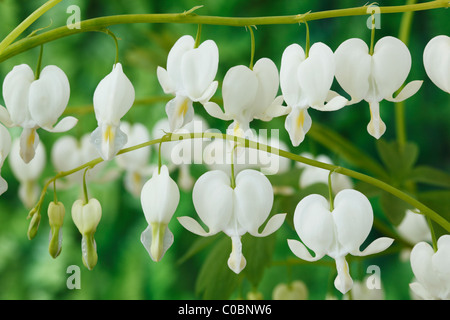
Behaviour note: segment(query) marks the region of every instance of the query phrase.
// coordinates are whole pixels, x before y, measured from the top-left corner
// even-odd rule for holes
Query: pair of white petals
[[[387,100],[393,102],[399,102],[405,100],[415,94],[420,88],[423,82],[418,80],[409,82],[395,98],[393,95],[403,84],[407,78],[411,68],[411,55],[406,45],[400,40],[390,36],[382,38],[375,44],[373,54],[369,55],[369,49],[366,43],[360,39],[355,38],[347,40],[340,45],[335,52],[336,64],[336,78],[341,87],[352,97],[348,104],[353,104],[364,100],[368,102],[370,106],[371,119],[367,127],[369,134],[378,139],[383,135],[386,129],[386,125],[381,118],[379,104],[382,100]]]
[[[35,75],[31,68],[26,64],[22,64],[14,67],[6,76],[3,83],[3,94],[6,108],[0,106],[0,119],[6,127],[18,126],[22,127],[20,155],[24,161],[28,163],[34,157],[36,148],[39,142],[39,138],[36,132],[37,128],[42,128],[47,131],[52,132],[64,132],[69,130],[76,125],[77,119],[73,117],[65,117],[57,125],[56,123],[68,104],[70,93],[70,87],[68,79],[64,72],[58,67],[51,65],[44,67],[40,74],[39,79],[35,80]]]
[[[348,101],[346,99],[330,89],[334,79],[336,67],[335,59],[332,50],[326,45],[322,43],[315,43],[311,47],[307,58],[302,47],[297,44],[293,44],[287,47],[284,51],[282,57],[280,73],[280,85],[284,100],[291,111],[286,118],[285,127],[289,134],[291,141],[294,146],[298,146],[304,139],[311,126],[312,122],[311,118],[307,111],[309,107],[322,111],[332,111],[340,109],[346,105]]]
[[[105,160],[110,160],[120,151],[127,141],[127,136],[120,128],[120,120],[128,111],[133,105],[135,98],[135,91],[133,85],[124,73],[121,63],[118,63],[113,66],[113,71],[100,81],[95,91],[93,100],[95,116],[99,126],[91,133],[91,141],[100,155]]]
[[[371,231],[373,220],[373,214],[372,207],[367,197],[358,191],[350,189],[346,189],[339,192],[334,199],[334,210],[330,212],[330,205],[327,199],[320,195],[315,194],[305,197],[298,203],[294,215],[294,228],[302,241],[289,239],[288,244],[293,253],[301,259],[308,261],[316,261],[327,255],[335,260],[338,274],[334,283],[336,288],[344,294],[352,288],[353,283],[345,257],[348,253],[357,256],[364,256],[380,252],[388,248],[392,244],[393,239],[384,237],[376,239],[363,251],[359,249]],[[315,253],[315,257],[311,255],[307,248],[311,249]]]
[[[230,68],[225,75],[222,88],[224,111],[214,102],[209,102],[204,105],[206,111],[212,116],[219,119],[227,121],[233,120],[234,121],[230,126],[231,134],[241,136],[251,136],[249,125],[253,119],[258,119],[264,121],[269,121],[276,117],[287,114],[290,110],[282,105],[283,101],[283,96],[277,96],[279,85],[279,79],[278,70],[274,62],[267,58],[262,58],[255,63],[253,69],[240,65]]]
[[[172,94],[176,96],[166,104],[166,111],[169,121],[171,131],[178,129],[191,122],[194,116],[193,102],[207,103],[217,90],[218,82],[214,81],[218,68],[219,54],[217,46],[215,42],[211,40],[204,41],[195,49],[195,40],[190,36],[186,35],[178,39],[168,54],[167,65],[167,69],[160,67],[157,68],[157,77],[161,86],[166,94]]]
[[[426,73],[433,83],[439,88],[445,92],[450,93],[450,37],[445,35],[439,35],[430,40],[426,46],[424,50],[423,57],[423,61]]]
[[[272,208],[274,198],[272,186],[267,178],[261,173],[254,170],[249,169],[241,171],[236,177],[234,190],[230,184],[230,177],[225,172],[218,170],[210,171],[202,175],[195,184],[193,190],[193,203],[199,217],[210,230],[206,232],[201,225],[194,219],[186,216],[178,218],[179,222],[189,231],[201,236],[210,236],[222,231],[232,239],[232,251],[228,260],[228,267],[236,273],[240,273],[247,263],[242,253],[241,237],[247,232],[256,237],[264,237],[276,231],[282,224],[285,218],[285,214],[276,214],[269,220],[261,234],[258,230],[268,217]]]
[[[410,284],[410,288],[420,297],[427,300],[437,299],[441,300],[450,300],[450,235],[442,235],[437,242],[437,251],[435,252],[428,242],[421,242],[415,245],[412,249],[410,259],[412,270],[417,280],[418,281]]]

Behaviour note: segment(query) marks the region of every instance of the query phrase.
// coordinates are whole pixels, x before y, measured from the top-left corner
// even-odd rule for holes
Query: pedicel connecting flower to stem
[[[334,282],[335,287],[344,294],[352,288],[353,283],[345,257],[349,254],[356,256],[364,256],[384,251],[393,243],[393,239],[385,237],[379,238],[374,241],[365,249],[361,252],[359,248],[368,236],[373,224],[373,214],[372,207],[367,197],[358,191],[351,189],[346,189],[339,192],[334,199],[334,203],[330,204],[328,200],[322,196],[317,194],[308,195],[299,202],[294,212],[294,228],[302,241],[289,239],[288,244],[293,253],[301,259],[308,261],[316,261],[327,255],[335,260],[338,274]],[[316,253],[314,257],[310,254],[307,247]]]
[[[166,94],[172,94],[176,97],[167,103],[165,108],[169,121],[171,131],[181,128],[193,120],[194,113],[193,102],[199,102],[203,105],[209,101],[216,91],[218,86],[218,81],[214,81],[218,68],[219,54],[217,46],[215,42],[211,40],[206,40],[197,47],[194,38],[188,35],[186,35],[178,39],[168,54],[167,63],[167,69],[160,67],[157,68],[157,76],[160,84]]]
[[[189,231],[201,236],[210,236],[222,231],[232,239],[232,251],[228,260],[228,267],[238,275],[246,266],[246,260],[242,253],[241,237],[247,232],[256,237],[265,237],[279,229],[285,218],[286,214],[276,214],[269,220],[261,234],[258,230],[268,217],[272,208],[274,197],[271,183],[262,173],[251,169],[241,171],[236,177],[235,184],[230,180],[230,176],[220,170],[209,171],[201,176],[196,182],[193,189],[193,203],[199,217],[209,228],[208,232],[194,219],[188,216],[178,217],[179,222]]]
[[[112,72],[102,79],[95,90],[93,99],[95,116],[99,126],[91,133],[91,141],[103,159],[107,161],[113,158],[127,142],[127,136],[120,128],[120,119],[126,114],[133,104],[135,99],[135,91],[133,85],[124,73],[120,63],[116,63],[113,67]]]
[[[13,68],[6,76],[3,83],[3,93],[6,109],[0,106],[0,120],[5,126],[10,127],[17,126],[23,128],[20,140],[20,155],[26,163],[30,162],[34,157],[36,148],[39,143],[39,137],[36,131],[39,127],[50,132],[64,132],[73,128],[76,124],[78,120],[71,116],[63,118],[57,125],[56,122],[65,109],[68,103],[70,95],[70,87],[68,79],[64,72],[59,67],[52,65],[46,66],[36,77],[31,68],[24,63]]]

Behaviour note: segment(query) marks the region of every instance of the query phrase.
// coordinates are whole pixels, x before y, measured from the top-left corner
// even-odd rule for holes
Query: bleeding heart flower
[[[350,189],[339,191],[334,200],[334,210],[330,210],[330,205],[327,199],[320,195],[314,194],[305,197],[298,203],[294,215],[294,223],[295,229],[302,242],[295,240],[288,240],[288,244],[293,253],[301,259],[309,261],[316,261],[327,255],[335,260],[338,274],[334,283],[336,288],[344,294],[352,288],[353,283],[345,257],[348,253],[360,257],[380,252],[388,248],[392,244],[393,239],[382,237],[372,242],[362,253],[359,248],[368,236],[373,224],[373,214],[372,207],[367,197],[358,191]],[[307,247],[316,253],[314,257],[309,253]]]
[[[236,273],[240,273],[246,265],[246,261],[242,253],[241,237],[247,232],[256,237],[264,237],[276,231],[283,223],[286,214],[277,214],[270,219],[261,234],[258,230],[268,217],[272,208],[274,198],[271,183],[263,174],[255,170],[247,169],[237,174],[234,189],[230,183],[230,178],[225,172],[218,170],[210,171],[202,175],[195,184],[193,190],[193,200],[194,206],[200,218],[209,228],[208,232],[194,219],[186,216],[178,218],[179,222],[188,230],[200,236],[210,236],[222,231],[232,239],[232,251],[228,260],[228,267]]]
[[[423,61],[426,73],[433,83],[442,90],[450,94],[450,37],[445,35],[439,35],[430,40],[426,46],[424,50],[423,57]]]
[[[351,96],[351,100],[348,104],[358,103],[363,99],[368,102],[370,107],[371,119],[367,127],[368,133],[378,139],[384,134],[386,127],[380,116],[379,103],[384,99],[393,102],[399,102],[405,100],[415,94],[420,88],[423,81],[413,81],[407,84],[398,95],[394,99],[393,95],[404,83],[411,69],[411,55],[406,45],[400,39],[388,36],[381,39],[375,44],[373,54],[369,54],[369,49],[367,45],[363,40],[354,38],[347,40],[340,45],[335,52],[336,62],[336,79],[343,89]]]

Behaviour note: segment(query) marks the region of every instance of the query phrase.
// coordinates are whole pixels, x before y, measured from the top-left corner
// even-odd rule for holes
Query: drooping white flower
[[[39,143],[39,137],[36,131],[39,127],[50,132],[64,132],[69,130],[76,125],[77,119],[73,117],[65,117],[57,125],[56,123],[68,104],[70,93],[70,86],[66,75],[61,69],[53,65],[46,66],[41,72],[39,78],[35,80],[35,74],[28,65],[23,64],[14,67],[7,75],[4,80],[3,87],[3,93],[6,109],[0,106],[0,120],[8,127],[18,126],[23,128],[20,140],[20,154],[23,160],[27,163],[32,160],[35,154],[35,150]]]
[[[424,50],[423,57],[423,61],[426,73],[433,83],[442,90],[450,94],[450,37],[446,35],[439,35],[430,40],[426,46]]]
[[[168,225],[178,205],[180,198],[179,190],[177,185],[170,177],[168,169],[165,165],[162,165],[159,172],[157,167],[154,171],[152,178],[145,183],[142,189],[141,196],[141,202],[142,206],[148,226],[141,235],[141,241],[153,261],[159,261],[172,244],[174,240],[174,236],[168,227]]]
[[[81,246],[82,250],[82,259],[85,266],[90,270],[94,268],[98,261],[97,249],[94,236],[102,216],[102,210],[100,202],[96,198],[92,198],[87,201],[79,199],[75,201],[71,210],[72,219],[82,236]]]
[[[95,90],[93,99],[95,114],[98,123],[98,127],[91,133],[91,141],[100,155],[105,160],[111,160],[117,153],[127,143],[127,137],[120,129],[120,120],[128,111],[134,103],[135,95],[135,91],[133,85],[124,73],[121,64],[118,63],[113,66],[112,72],[102,79]]]
[[[139,149],[116,156],[116,161],[119,167],[125,171],[125,175],[124,179],[125,187],[132,195],[139,196],[143,185],[147,179],[152,173],[155,166],[150,164],[151,148],[149,147],[139,148]],[[122,122],[120,128],[127,135],[128,140],[124,147],[131,147],[146,142],[150,140],[150,135],[148,129],[143,124],[139,123],[131,124],[127,122]]]
[[[411,55],[406,45],[400,40],[391,36],[387,36],[379,40],[374,47],[373,55],[369,55],[369,49],[367,45],[363,40],[355,38],[347,40],[340,45],[335,52],[336,62],[336,78],[341,87],[351,96],[350,104],[358,103],[363,99],[369,103],[370,109],[371,119],[367,127],[368,133],[378,139],[384,134],[386,127],[381,118],[379,106],[380,101],[385,100],[393,102],[400,102],[414,95],[420,88],[423,81],[413,81],[407,84],[398,95],[394,99],[393,95],[404,83],[411,69]]]
[[[330,205],[327,199],[320,195],[314,194],[305,197],[298,203],[294,215],[294,225],[297,233],[302,241],[289,239],[288,244],[293,253],[301,259],[309,261],[316,261],[327,255],[335,260],[338,274],[334,282],[336,288],[344,294],[352,288],[353,283],[345,257],[348,253],[357,256],[364,256],[380,252],[388,248],[394,240],[384,237],[376,239],[361,252],[359,248],[368,236],[373,224],[373,214],[372,207],[367,197],[358,191],[349,188],[338,193],[334,200],[334,210],[330,212]],[[314,258],[309,252],[307,247],[315,253]]]
[[[269,121],[274,118],[285,114],[289,111],[287,107],[282,106],[283,98],[277,95],[279,87],[279,79],[278,70],[274,62],[267,58],[262,58],[255,63],[252,70],[246,66],[240,65],[230,68],[224,78],[222,89],[224,112],[216,103],[212,102],[205,104],[205,110],[212,116],[227,121],[233,120],[233,123],[229,126],[228,131],[231,134],[241,136],[251,136],[249,128],[250,122],[254,119],[258,119],[264,121]]]
[[[311,166],[298,162],[297,161],[296,166],[300,168],[304,168],[300,176],[299,180],[299,184],[300,188],[305,188],[316,183],[321,183],[328,184],[329,171],[324,169],[312,166]],[[336,173],[331,174],[331,181],[332,191],[336,194],[342,190],[347,189],[351,189],[354,185],[351,179],[347,176]],[[315,157],[308,153],[302,153],[301,156],[318,161],[324,163],[329,164],[333,164],[331,160],[328,156],[324,155],[319,155]]]
[[[4,126],[0,124],[0,172],[4,162],[10,153],[11,147],[11,137],[9,131]],[[0,176],[0,195],[4,193],[7,189],[8,185],[6,180]]]
[[[228,260],[228,267],[236,273],[240,273],[246,265],[246,261],[242,253],[241,237],[247,232],[256,237],[264,237],[276,231],[283,223],[286,214],[277,214],[270,219],[261,234],[258,230],[268,217],[272,208],[274,198],[271,183],[262,173],[248,168],[237,175],[235,181],[235,188],[231,187],[230,178],[225,172],[218,170],[210,171],[202,175],[196,182],[193,189],[193,203],[199,217],[209,229],[208,233],[194,218],[186,216],[178,218],[179,222],[188,230],[200,236],[210,236],[222,231],[232,239],[232,251]]]
[[[14,175],[20,183],[19,188],[19,197],[25,207],[29,209],[33,207],[36,203],[40,194],[40,188],[38,182],[46,164],[46,153],[45,148],[42,142],[39,142],[36,148],[34,158],[26,164],[20,155],[20,139],[15,139],[12,144],[11,152],[8,159],[10,167]]]
[[[216,91],[218,86],[218,82],[214,80],[218,67],[219,55],[216,43],[212,40],[205,41],[195,48],[195,40],[190,35],[186,35],[179,38],[170,51],[167,60],[167,70],[161,67],[157,67],[157,76],[160,84],[166,94],[172,94],[176,96],[166,104],[166,111],[169,121],[171,131],[178,129],[192,121],[194,115],[193,102],[200,102],[202,105],[209,101]]]
[[[422,241],[432,242],[431,233],[429,227],[425,218],[422,214],[415,213],[410,210],[406,210],[405,216],[401,222],[396,228],[398,233],[406,240],[410,243],[414,245]]]
[[[336,68],[335,61],[332,50],[326,45],[320,42],[312,45],[307,58],[302,47],[297,44],[293,44],[287,47],[283,52],[280,71],[280,85],[284,100],[291,110],[285,121],[285,127],[289,134],[291,141],[294,146],[298,146],[304,139],[305,135],[310,129],[312,122],[311,118],[307,111],[309,107],[322,111],[332,111],[340,109],[346,105],[347,100],[336,93],[330,90],[333,82]]]
[[[418,296],[426,300],[450,300],[450,235],[442,235],[437,242],[437,252],[434,251],[430,244],[423,242],[417,244],[412,248],[410,259],[412,270],[417,281],[410,284],[411,290]]]

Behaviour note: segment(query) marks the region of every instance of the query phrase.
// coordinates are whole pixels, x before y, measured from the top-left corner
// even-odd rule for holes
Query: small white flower
[[[50,132],[64,132],[69,130],[76,125],[77,119],[73,117],[65,117],[57,125],[56,123],[68,104],[70,93],[70,86],[66,75],[61,69],[53,65],[47,66],[40,73],[39,79],[35,80],[35,74],[28,65],[23,64],[14,67],[4,79],[3,88],[3,92],[6,108],[0,107],[0,120],[8,127],[18,126],[23,128],[20,140],[20,154],[23,160],[27,163],[33,159],[39,140],[36,130],[40,128]]]
[[[405,216],[401,222],[396,228],[398,232],[402,237],[413,245],[419,242],[423,241],[432,242],[431,233],[426,220],[422,214],[415,213],[410,210],[406,210]]]
[[[178,218],[179,222],[188,230],[200,236],[210,236],[222,231],[232,239],[232,251],[228,260],[228,267],[236,273],[240,273],[246,265],[246,261],[242,253],[241,237],[247,232],[256,237],[264,237],[276,231],[283,223],[286,214],[277,214],[270,219],[261,234],[258,230],[268,217],[272,208],[274,197],[270,181],[261,173],[255,170],[247,169],[239,173],[236,177],[234,189],[230,184],[230,178],[225,172],[218,170],[206,172],[196,182],[193,189],[193,200],[194,206],[200,218],[209,229],[208,233],[194,218],[186,216]]]
[[[412,270],[415,276],[417,281],[410,284],[411,290],[418,296],[426,300],[450,300],[450,235],[443,235],[438,240],[436,253],[429,243],[423,242],[418,243],[413,247],[410,258]]]
[[[153,261],[160,261],[172,244],[174,240],[173,233],[169,230],[168,225],[178,205],[180,198],[179,190],[177,185],[170,177],[169,172],[167,167],[163,165],[158,173],[158,168],[155,169],[152,178],[145,183],[142,189],[141,196],[141,202],[142,206],[148,226],[141,235],[141,241]]]
[[[348,253],[357,256],[364,256],[380,252],[388,248],[394,240],[384,237],[377,239],[361,252],[359,248],[370,233],[373,222],[373,214],[372,207],[367,197],[358,191],[349,188],[338,193],[334,200],[334,210],[330,211],[329,201],[321,195],[313,194],[304,198],[298,203],[294,215],[294,228],[302,241],[288,239],[288,244],[293,253],[301,259],[308,261],[316,261],[327,255],[335,260],[338,274],[334,283],[336,288],[344,294],[352,288],[353,283],[345,257]],[[316,253],[314,257],[309,253],[307,247]]]
[[[331,111],[340,109],[346,105],[347,100],[336,93],[330,90],[332,84],[334,79],[335,69],[335,61],[332,50],[323,43],[315,43],[311,47],[307,58],[302,47],[297,44],[293,44],[287,47],[283,52],[280,72],[280,85],[284,100],[287,104],[291,111],[286,118],[285,127],[289,134],[291,141],[294,146],[298,146],[304,139],[312,124],[312,120],[307,111],[309,107],[322,111]]]
[[[216,91],[218,86],[218,82],[214,80],[218,67],[219,55],[216,43],[212,40],[205,41],[196,48],[194,48],[195,44],[193,37],[186,35],[177,40],[169,53],[167,61],[167,70],[161,67],[157,67],[157,76],[160,84],[166,94],[172,94],[176,96],[166,104],[166,111],[169,121],[171,131],[181,128],[192,121],[194,115],[193,102],[200,102],[202,105],[209,101]]]
[[[398,95],[394,99],[393,95],[404,83],[411,69],[411,55],[406,45],[400,39],[388,36],[381,39],[375,44],[373,55],[369,55],[369,49],[367,45],[363,40],[355,38],[347,40],[340,45],[335,52],[336,62],[336,79],[343,89],[351,96],[351,100],[348,104],[358,103],[363,99],[369,103],[370,107],[371,119],[367,127],[368,133],[378,139],[384,134],[386,127],[380,116],[379,103],[384,99],[393,102],[399,102],[405,100],[415,94],[420,88],[423,81],[413,81],[407,84]]]
[[[433,83],[442,90],[450,94],[450,37],[446,35],[439,35],[430,40],[426,46],[424,50],[423,57],[423,61],[426,73]]]
[[[100,81],[94,93],[94,105],[95,115],[99,126],[91,133],[91,141],[100,155],[105,160],[111,160],[117,153],[127,143],[127,137],[120,129],[120,120],[128,111],[132,107],[135,97],[135,91],[133,85],[124,73],[121,64],[118,63],[113,66],[113,71]]]
[[[38,182],[46,164],[46,152],[44,146],[41,142],[37,145],[34,158],[27,163],[20,157],[20,143],[19,138],[13,141],[10,155],[8,159],[9,160],[9,164],[14,175],[20,183],[19,190],[19,197],[25,207],[29,209],[33,207],[36,203],[40,194],[40,188]]]
[[[224,78],[222,89],[224,112],[216,103],[212,102],[205,104],[206,111],[213,117],[227,121],[233,120],[233,123],[228,127],[228,133],[239,136],[251,136],[249,124],[254,119],[259,119],[263,121],[269,121],[273,118],[286,114],[288,112],[288,108],[282,106],[283,98],[277,95],[279,87],[279,78],[277,68],[273,61],[267,58],[262,58],[255,63],[252,70],[245,66],[241,65],[236,66],[229,69]]]

